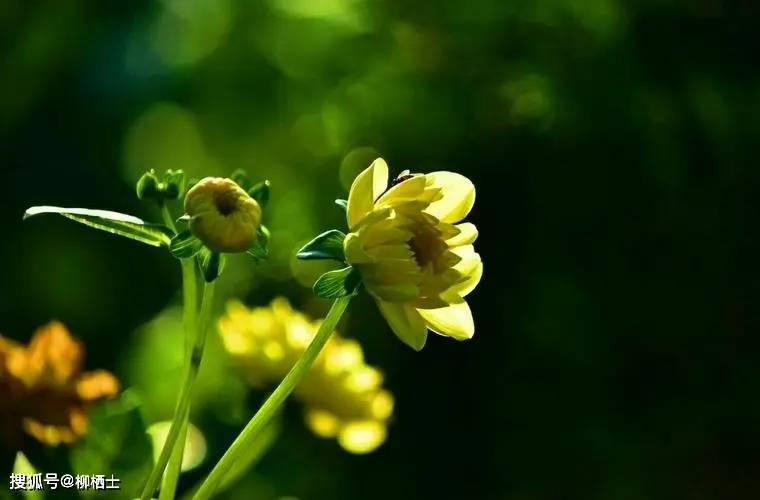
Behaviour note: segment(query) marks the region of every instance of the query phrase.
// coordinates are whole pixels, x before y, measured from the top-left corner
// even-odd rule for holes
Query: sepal
[[[257,237],[253,244],[246,252],[253,257],[258,262],[267,259],[269,256],[269,247],[268,247],[270,235],[269,230],[263,225],[257,229]]]
[[[210,283],[214,281],[222,274],[224,269],[226,260],[224,256],[220,253],[211,251],[205,248],[203,248],[198,257],[205,282]]]
[[[169,249],[173,256],[179,259],[191,258],[198,254],[203,247],[203,243],[188,230],[185,230],[173,237],[169,246]]]
[[[298,251],[297,255],[298,259],[307,260],[332,259],[345,263],[345,257],[343,247],[343,242],[346,236],[345,234],[338,230],[329,230],[319,235],[305,245]]]
[[[334,299],[350,295],[356,294],[361,282],[361,278],[359,272],[353,267],[350,266],[345,268],[327,272],[320,277],[314,284],[313,289],[316,296],[327,299]]]

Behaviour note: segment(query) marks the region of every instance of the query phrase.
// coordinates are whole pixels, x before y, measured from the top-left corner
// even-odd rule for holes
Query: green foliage
[[[265,208],[268,203],[270,195],[270,181],[266,180],[253,184],[248,175],[243,169],[237,169],[230,175],[230,179],[237,183],[242,188],[254,199],[258,202],[262,209]]]
[[[212,252],[204,247],[200,253],[199,260],[203,275],[205,281],[209,283],[215,281],[222,273],[224,269],[226,261],[224,255],[217,252]]]
[[[327,272],[320,277],[314,284],[313,289],[316,296],[327,299],[335,299],[356,293],[361,281],[360,273],[353,267],[350,266],[345,268]]]
[[[252,186],[252,182],[250,180],[246,171],[242,169],[237,169],[231,174],[229,178],[239,185],[243,189],[246,191],[250,190]]]
[[[347,205],[348,203],[346,199],[337,199],[333,202],[344,212],[348,211],[347,210]]]
[[[258,202],[262,209],[265,208],[268,203],[270,195],[270,183],[267,179],[254,185],[248,190],[248,194]]]
[[[160,202],[167,200],[172,200],[179,199],[184,192],[185,186],[185,175],[183,170],[166,170],[160,179],[153,168],[140,177],[136,185],[136,192],[139,199],[144,200],[154,200]]]
[[[258,262],[269,257],[269,245],[270,233],[266,226],[261,225],[257,230],[257,237],[254,243],[246,252],[253,257]]]
[[[50,206],[37,206],[26,209],[23,219],[42,214],[58,214],[75,221],[91,227],[157,247],[169,246],[172,232],[166,227],[156,224],[150,224],[134,216],[103,210],[76,208],[66,208]]]
[[[40,473],[29,460],[23,452],[17,452],[13,466],[13,473],[29,475]],[[34,490],[25,490],[21,493],[26,500],[42,500],[46,497],[42,491]]]
[[[341,262],[345,262],[345,258],[343,246],[343,242],[346,236],[343,232],[334,229],[322,233],[306,244],[297,252],[298,259],[307,260],[332,259]]]
[[[199,253],[203,247],[203,242],[193,235],[190,230],[184,230],[172,238],[169,249],[173,256],[179,259],[184,259],[193,257]]]
[[[119,399],[100,404],[91,411],[89,428],[87,436],[71,450],[71,465],[75,474],[111,474],[120,479],[121,490],[109,490],[109,498],[120,499],[130,499],[135,497],[138,489],[151,469],[152,463],[152,446],[143,421],[138,408],[138,403],[133,393],[124,392]],[[103,491],[90,491],[81,493],[84,498],[102,496]]]

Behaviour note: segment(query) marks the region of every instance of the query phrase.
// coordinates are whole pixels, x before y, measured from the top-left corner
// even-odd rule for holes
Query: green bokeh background
[[[478,332],[464,344],[431,335],[425,350],[416,354],[396,340],[367,296],[357,299],[340,331],[363,342],[368,362],[382,368],[398,403],[387,443],[370,456],[349,456],[333,441],[316,439],[302,425],[298,404],[288,406],[282,437],[267,457],[225,498],[376,499],[750,499],[760,490],[760,342],[758,338],[760,70],[757,65],[759,8],[753,1],[490,0],[407,2],[388,0],[290,0],[38,1],[3,0],[0,4],[0,179],[2,183],[0,333],[22,341],[48,319],[58,318],[87,343],[89,368],[109,368],[140,395],[148,422],[169,418],[181,369],[181,336],[177,326],[179,267],[167,253],[50,217],[20,222],[25,207],[40,204],[110,209],[158,220],[158,213],[135,199],[133,183],[145,169],[183,168],[193,176],[224,175],[243,167],[255,179],[271,178],[273,191],[267,222],[272,231],[272,259],[261,267],[235,257],[222,281],[220,294],[261,306],[279,294],[314,316],[325,314],[327,303],[312,298],[309,286],[325,266],[293,261],[295,248],[316,233],[344,224],[332,199],[344,196],[353,176],[380,154],[395,171],[453,170],[469,176],[479,189],[471,219],[481,230],[477,246],[486,266],[483,280],[470,299]],[[209,442],[205,465],[184,477],[183,489],[199,478],[223,451],[260,400],[227,371],[215,338],[201,374],[196,421]]]

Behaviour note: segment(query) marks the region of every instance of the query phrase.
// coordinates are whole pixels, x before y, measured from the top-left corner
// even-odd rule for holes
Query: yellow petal
[[[356,233],[349,233],[344,240],[344,255],[345,253],[347,263],[354,264],[369,263],[373,261],[372,257],[365,251],[362,241]]]
[[[442,198],[430,204],[426,211],[444,222],[453,223],[457,223],[466,217],[474,204],[475,198],[475,188],[471,181],[463,175],[444,171],[426,174],[426,177],[433,187],[441,188]]]
[[[357,454],[362,454],[371,452],[379,446],[385,441],[387,432],[384,424],[379,422],[371,421],[365,421],[361,422],[354,422],[347,425],[341,430],[338,436],[338,442],[346,451]]]
[[[450,289],[462,297],[467,296],[479,283],[482,277],[483,269],[482,261],[479,254],[472,253],[457,264],[454,269],[467,278]]]
[[[396,335],[405,343],[414,349],[418,351],[424,347],[427,335],[427,328],[420,314],[413,308],[400,304],[377,300],[377,303],[381,312]]]
[[[308,427],[319,437],[328,438],[334,437],[338,434],[340,427],[340,421],[332,414],[322,410],[310,409],[305,412],[305,420]]]
[[[426,185],[426,178],[423,176],[417,176],[399,183],[387,190],[377,201],[377,205],[392,204],[396,200],[408,200],[417,198],[424,192]]]
[[[416,285],[409,283],[403,283],[383,285],[379,285],[365,279],[364,283],[369,293],[374,297],[380,301],[405,302],[419,296],[420,289]]]
[[[459,231],[458,234],[445,241],[449,247],[453,247],[472,244],[477,239],[478,231],[475,225],[471,223],[462,223],[455,226]]]
[[[350,189],[347,210],[347,219],[349,228],[352,229],[359,223],[364,216],[372,210],[375,200],[385,191],[388,181],[388,169],[387,165],[383,159],[378,158],[366,169],[356,177]]]
[[[438,309],[419,309],[417,311],[425,321],[429,329],[441,335],[447,336],[459,340],[471,339],[474,334],[474,323],[471,311],[467,303],[463,302],[458,304],[453,304],[447,307]]]

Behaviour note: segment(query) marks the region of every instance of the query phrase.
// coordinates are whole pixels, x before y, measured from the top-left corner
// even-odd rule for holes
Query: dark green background
[[[431,335],[426,350],[416,354],[396,340],[367,296],[360,297],[341,331],[362,341],[369,361],[383,369],[398,403],[388,442],[371,456],[355,457],[311,435],[301,424],[298,404],[288,407],[284,436],[252,475],[231,492],[229,498],[376,499],[750,499],[760,490],[760,382],[758,324],[760,73],[757,62],[760,8],[751,1],[487,0],[424,2],[360,0],[242,2],[205,0],[152,2],[4,0],[0,5],[0,171],[2,175],[0,333],[23,341],[50,317],[62,320],[87,343],[89,368],[109,368],[147,397],[146,419],[169,418],[172,398],[157,405],[156,390],[174,391],[171,380],[135,376],[171,365],[182,345],[154,330],[151,345],[139,328],[178,299],[179,268],[167,253],[51,218],[20,222],[25,207],[40,204],[112,209],[155,219],[158,213],[135,200],[133,184],[142,169],[184,168],[194,175],[224,175],[239,167],[273,182],[272,205],[266,216],[273,233],[273,259],[259,268],[244,259],[232,263],[222,295],[240,295],[257,306],[282,293],[315,316],[327,305],[310,298],[309,284],[322,268],[290,262],[299,242],[343,222],[331,200],[346,195],[346,182],[378,153],[397,171],[453,170],[468,175],[479,189],[471,219],[481,230],[477,248],[485,263],[484,279],[470,299],[477,326],[476,338],[464,344]],[[258,402],[239,387],[236,394],[206,401],[194,418],[209,440],[208,468]],[[241,411],[227,422],[218,417],[233,402]],[[213,354],[204,368],[208,377],[216,370]]]

